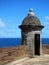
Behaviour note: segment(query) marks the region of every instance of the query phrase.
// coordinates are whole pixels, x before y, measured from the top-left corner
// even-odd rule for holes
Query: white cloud
[[[14,29],[7,29],[6,32],[9,33],[13,33],[17,31]]]
[[[48,21],[44,23],[44,25],[49,26],[49,22]]]
[[[49,26],[49,22],[47,22],[46,25]]]
[[[3,30],[0,30],[0,34],[3,35]]]
[[[45,27],[49,26],[49,16],[45,16],[45,22],[43,22],[43,24]]]
[[[5,25],[0,17],[0,28],[3,28]]]
[[[4,29],[0,30],[0,37],[16,37],[16,30],[14,29]]]
[[[49,16],[45,16],[45,19],[49,20]]]

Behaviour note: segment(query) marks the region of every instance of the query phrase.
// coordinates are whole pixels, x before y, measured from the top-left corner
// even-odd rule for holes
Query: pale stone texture
[[[49,55],[42,55],[44,56],[36,57],[31,59],[29,58],[25,58],[18,60],[16,60],[6,64],[4,65],[49,65]]]

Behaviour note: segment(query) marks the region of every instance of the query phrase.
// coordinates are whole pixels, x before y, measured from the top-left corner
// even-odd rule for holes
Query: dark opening
[[[35,55],[40,55],[40,34],[35,34]]]

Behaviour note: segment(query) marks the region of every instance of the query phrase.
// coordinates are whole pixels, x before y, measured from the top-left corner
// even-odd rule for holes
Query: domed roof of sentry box
[[[40,21],[34,14],[33,10],[31,9],[30,8],[27,18],[26,16],[22,23],[22,25],[33,25],[31,26],[36,25],[34,26],[39,25],[40,26],[41,25]]]
[[[24,19],[21,25],[19,25],[19,28],[24,29],[29,28],[27,29],[32,28],[37,28],[41,29],[45,27],[42,25],[41,25],[40,21],[34,14],[33,10],[31,9],[30,9],[28,14]]]

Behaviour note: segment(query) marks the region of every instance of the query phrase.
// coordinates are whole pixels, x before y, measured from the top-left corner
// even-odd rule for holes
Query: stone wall
[[[30,57],[36,56],[35,55],[35,34],[40,34],[40,54],[42,54],[42,49],[41,36],[41,31],[37,31],[29,30],[25,30],[23,31],[22,32],[22,44],[26,45],[27,43],[28,47],[28,52]]]

